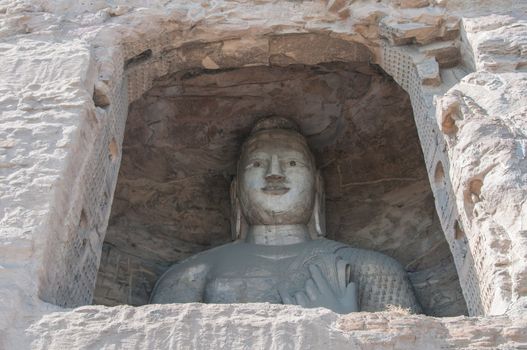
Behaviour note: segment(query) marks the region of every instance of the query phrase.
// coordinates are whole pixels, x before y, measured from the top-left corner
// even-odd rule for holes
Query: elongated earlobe
[[[315,195],[313,211],[311,218],[308,224],[308,228],[312,239],[315,239],[326,236],[325,215],[325,198],[324,183],[320,171],[317,171],[315,179]]]
[[[246,237],[248,226],[242,211],[240,203],[238,196],[238,191],[237,180],[238,179],[234,178],[231,183],[230,189],[231,211],[231,217],[230,221],[231,227],[231,237],[233,241],[238,240],[244,240]]]

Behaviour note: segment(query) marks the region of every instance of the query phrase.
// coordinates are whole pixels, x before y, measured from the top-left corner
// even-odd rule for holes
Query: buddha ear
[[[325,215],[325,197],[324,184],[322,176],[318,170],[315,176],[315,197],[314,202],[313,211],[312,215],[308,224],[308,228],[311,235],[312,239],[315,239],[326,236]]]
[[[238,191],[237,180],[235,176],[231,183],[230,189],[231,211],[231,216],[230,220],[231,228],[231,237],[233,241],[247,238],[246,237],[248,227],[247,223],[243,214],[238,196]]]

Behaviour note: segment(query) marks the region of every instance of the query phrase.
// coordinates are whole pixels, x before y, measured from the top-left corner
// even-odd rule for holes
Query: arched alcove
[[[138,230],[148,238],[155,231],[165,235],[151,251],[150,267],[138,266],[142,291],[137,294],[127,287],[135,281],[132,276],[103,268],[97,273],[100,261],[104,265],[119,271],[126,260],[110,252],[113,247],[138,245],[124,238],[111,242],[112,232],[121,215],[121,184],[114,193],[119,169],[126,170],[127,147],[124,129],[133,127],[134,111],[149,104],[148,99],[157,101],[148,113],[155,115],[164,109],[162,100],[179,99],[189,109],[191,98],[205,98],[215,78],[242,79],[249,93],[258,85],[273,83],[271,77],[293,71],[315,82],[321,76],[338,76],[329,84],[323,79],[307,87],[308,95],[324,94],[324,84],[330,86],[331,93],[323,98],[333,99],[354,113],[351,119],[328,118],[335,110],[337,102],[321,104],[324,108],[310,114],[303,111],[312,107],[309,101],[300,106],[285,101],[279,114],[273,109],[258,113],[248,108],[236,116],[238,124],[231,136],[238,141],[223,152],[232,157],[227,168],[214,169],[217,188],[230,180],[237,150],[256,118],[272,113],[296,118],[313,147],[327,182],[330,237],[355,246],[381,251],[399,260],[408,270],[414,286],[426,312],[431,315],[450,315],[467,313],[458,287],[460,282],[471,315],[484,314],[480,294],[476,292],[480,287],[475,277],[458,279],[449,249],[454,252],[456,270],[476,277],[478,273],[471,260],[458,253],[454,239],[455,201],[447,182],[446,203],[434,206],[429,182],[434,183],[433,166],[441,156],[443,144],[431,114],[433,97],[429,84],[437,84],[440,80],[424,75],[422,64],[440,69],[441,60],[433,62],[421,54],[382,40],[369,46],[354,36],[330,31],[306,30],[281,32],[262,28],[249,32],[219,32],[205,40],[198,32],[185,35],[169,21],[162,24],[168,29],[158,33],[149,25],[137,33],[126,33],[115,47],[97,46],[98,79],[94,84],[93,99],[96,109],[81,133],[92,140],[83,161],[79,185],[64,221],[56,220],[57,241],[46,248],[45,263],[57,267],[40,274],[39,295],[43,300],[63,306],[83,305],[93,298],[97,278],[99,282],[95,302],[111,305],[118,303],[143,304],[156,277],[172,263],[201,250],[226,242],[221,234],[196,242],[191,226],[181,229],[186,220],[169,223],[160,230]],[[224,137],[225,130],[217,127],[210,130],[203,120],[214,119],[211,113],[206,117],[187,116],[200,124],[189,128],[182,124],[172,131],[174,136],[193,145],[213,137]],[[405,104],[408,117],[404,122],[386,114],[385,101],[395,101]],[[384,83],[370,86],[363,102],[354,93],[363,93],[359,74],[371,77],[370,82],[382,79]],[[169,247],[167,236],[174,242],[181,241],[176,253],[159,260],[155,249]],[[136,147],[137,164],[161,156],[147,147]],[[154,202],[161,197],[148,195],[147,183],[134,174],[135,191]],[[186,174],[180,167],[167,167],[164,172],[174,171],[166,189]],[[277,86],[271,91],[258,91],[275,99],[285,91],[284,86]],[[431,198],[428,202],[409,197],[400,202],[407,194],[416,192]],[[223,212],[215,218],[222,221],[228,206],[223,197],[213,197],[221,203]],[[233,86],[215,86],[228,100]],[[322,146],[339,139],[347,150]],[[417,189],[398,187],[421,181],[427,186]],[[197,95],[183,95],[180,89],[190,81],[197,85],[184,87]],[[158,173],[160,169],[152,162],[142,170]],[[427,212],[425,216],[404,214],[416,209]],[[230,96],[231,102],[259,95]],[[400,90],[400,95],[384,96],[391,88]],[[207,188],[204,182],[193,187],[197,193]],[[102,277],[105,273],[114,280],[108,285]],[[377,226],[364,223],[369,214]],[[100,288],[110,289],[120,296],[111,296]],[[152,122],[150,133],[163,124]],[[211,232],[224,232],[224,227],[216,226]],[[421,167],[411,165],[418,155]],[[436,202],[441,195],[433,184]],[[354,139],[353,128],[363,134]],[[346,100],[358,102],[352,106],[346,105]],[[352,152],[353,147],[370,151]],[[103,245],[111,216],[108,238]],[[138,130],[130,138],[144,135]],[[390,178],[386,174],[397,174],[397,169],[405,170]],[[124,276],[132,277],[132,282],[123,280]],[[407,250],[423,254],[408,255]],[[174,237],[175,228],[182,236]],[[126,255],[134,256],[137,252],[133,250]],[[127,269],[135,269],[131,261]],[[178,162],[189,155],[180,155]],[[415,230],[399,229],[414,226]],[[349,130],[342,135],[336,131]],[[122,154],[125,160],[120,168]],[[404,148],[414,142],[416,146]]]
[[[200,251],[229,242],[229,184],[233,176],[240,145],[257,119],[269,115],[280,115],[295,119],[308,139],[326,183],[328,233],[330,238],[358,247],[382,252],[397,259],[407,270],[419,300],[427,314],[439,316],[461,315],[467,313],[453,260],[437,217],[408,94],[377,66],[364,62],[333,62],[308,65],[283,63],[279,65],[212,69],[199,68],[181,70],[155,79],[150,90],[130,106],[124,139],[122,161],[94,294],[94,302],[107,305],[127,304],[141,305],[146,303],[156,280],[172,264]]]

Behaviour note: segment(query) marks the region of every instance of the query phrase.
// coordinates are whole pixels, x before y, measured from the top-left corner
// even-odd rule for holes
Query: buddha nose
[[[272,155],[270,163],[265,176],[265,179],[269,181],[280,181],[285,179],[285,177],[282,171],[277,155]]]

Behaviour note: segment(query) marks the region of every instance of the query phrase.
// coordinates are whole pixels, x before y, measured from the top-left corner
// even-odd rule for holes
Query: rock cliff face
[[[454,318],[437,318],[422,316],[410,316],[397,311],[377,313],[358,313],[340,316],[325,309],[302,309],[298,307],[264,304],[211,305],[189,304],[173,305],[152,305],[137,307],[122,306],[111,308],[96,306],[81,307],[72,311],[49,313],[30,326],[21,340],[12,344],[17,348],[22,344],[33,349],[51,349],[76,348],[89,349],[132,348],[205,349],[216,348],[239,349],[259,348],[264,349],[359,349],[363,350],[398,349],[518,349],[527,344],[527,321],[518,315],[498,316],[491,319],[458,317]]]
[[[0,3],[0,313],[0,348],[64,348],[66,343],[82,348],[141,347],[167,347],[204,346],[201,339],[233,347],[258,346],[284,348],[292,338],[294,347],[318,347],[325,338],[339,346],[410,348],[511,348],[524,346],[527,287],[527,168],[526,81],[527,4],[514,1],[320,1],[90,1],[7,0]],[[447,318],[363,313],[340,317],[324,310],[302,310],[276,305],[207,305],[61,309],[92,303],[101,256],[117,232],[124,232],[120,217],[125,217],[131,200],[145,196],[126,193],[133,178],[132,163],[149,164],[140,154],[122,155],[125,126],[144,144],[152,142],[138,120],[142,111],[157,105],[160,114],[173,106],[186,110],[183,101],[168,101],[184,84],[177,78],[185,72],[216,72],[192,76],[185,89],[204,99],[212,77],[223,74],[232,79],[247,70],[285,72],[300,64],[304,78],[313,77],[313,84],[295,83],[310,95],[324,94],[335,103],[324,108],[324,122],[314,117],[318,107],[309,104],[301,108],[314,111],[303,128],[314,144],[327,142],[320,126],[332,126],[346,110],[350,114],[343,132],[357,132],[376,145],[372,149],[352,138],[345,143],[375,157],[376,162],[359,164],[369,172],[357,173],[348,163],[362,162],[333,146],[317,149],[318,157],[335,155],[336,163],[322,164],[328,178],[329,204],[339,208],[342,201],[361,209],[359,214],[334,211],[334,238],[349,242],[348,231],[358,232],[363,246],[369,245],[402,259],[419,259],[418,267],[426,269],[426,257],[404,256],[385,229],[400,219],[398,207],[400,198],[412,198],[411,216],[428,213],[421,223],[410,220],[402,225],[435,247],[423,247],[415,240],[409,252],[434,252],[433,259],[450,249],[469,314],[478,318]],[[391,187],[393,183],[369,184],[357,192],[346,186],[346,196],[338,196],[339,185],[374,181],[391,169],[401,178],[419,178],[420,186]],[[373,118],[378,107],[374,101],[385,92],[389,108],[399,112],[390,133]],[[219,129],[205,133],[185,123],[171,131],[182,140],[189,132],[200,136],[188,140],[188,147],[198,148],[218,135]],[[187,243],[178,258],[227,239],[219,235]],[[378,211],[384,221],[347,221],[342,218]],[[245,114],[233,135],[233,148],[255,115]],[[416,137],[410,130],[409,100],[425,165],[415,152]],[[443,284],[436,271],[421,280],[424,289]],[[153,176],[183,176],[187,175],[155,166]],[[424,168],[432,191],[439,227],[431,211]],[[335,65],[340,65],[322,78],[309,70]],[[400,163],[386,156],[385,149],[406,155]],[[257,91],[272,95],[273,82],[267,80]],[[154,136],[167,131],[155,123],[148,125]],[[273,332],[253,333],[255,324],[264,324]],[[123,181],[114,197],[122,157]],[[337,182],[337,165],[350,182]],[[371,70],[377,64],[394,82]],[[404,144],[388,145],[397,136],[405,135]],[[159,196],[137,214],[143,218]],[[211,177],[220,184],[233,172],[225,169],[225,177]],[[135,181],[135,189],[148,188],[149,182]],[[170,162],[184,162],[186,157],[174,155]],[[135,304],[131,295],[115,298]],[[105,257],[102,272],[107,271],[111,258]],[[298,317],[294,328],[287,325],[292,316]],[[225,198],[218,192],[213,197],[219,204]],[[333,84],[353,84],[336,90]],[[365,110],[373,119],[360,119]],[[111,229],[106,233],[113,204]],[[431,296],[430,305],[443,305]],[[134,147],[125,140],[124,151]],[[138,326],[144,315],[148,325]],[[383,162],[393,168],[376,168]],[[243,343],[250,333],[253,343]],[[113,286],[101,280],[99,287]],[[196,329],[207,336],[198,339]],[[134,234],[152,234],[148,229]]]

